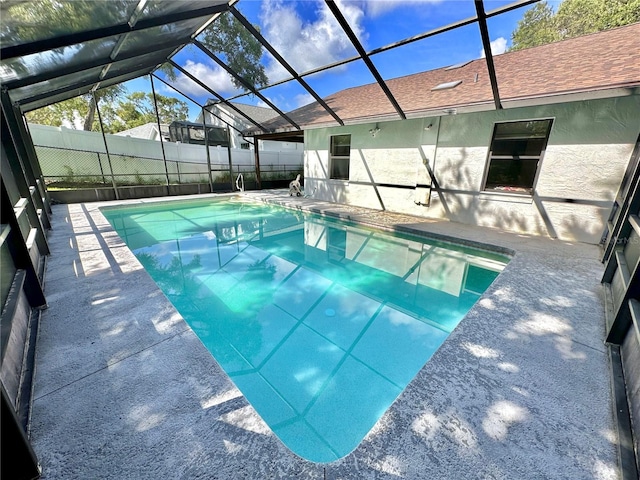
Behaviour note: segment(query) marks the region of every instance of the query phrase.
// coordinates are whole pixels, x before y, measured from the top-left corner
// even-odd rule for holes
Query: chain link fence
[[[232,185],[239,173],[243,175],[245,184],[257,181],[255,166],[244,164],[233,164],[230,172],[229,164],[211,164],[211,179],[208,165],[205,160],[200,162],[188,161],[166,160],[136,156],[83,150],[37,145],[35,147],[46,184],[49,189],[79,189],[88,188],[162,185],[211,184],[212,191],[216,184]],[[286,182],[295,178],[297,174],[302,174],[303,168],[302,164],[265,164],[260,167],[262,182]]]

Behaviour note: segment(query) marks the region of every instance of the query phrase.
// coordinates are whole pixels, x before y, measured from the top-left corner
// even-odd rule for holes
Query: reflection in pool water
[[[328,218],[267,205],[258,205],[240,201],[195,200],[102,210],[110,222],[218,362],[279,438],[295,453],[314,462],[330,462],[352,451],[506,265],[505,256],[415,237],[383,233]]]

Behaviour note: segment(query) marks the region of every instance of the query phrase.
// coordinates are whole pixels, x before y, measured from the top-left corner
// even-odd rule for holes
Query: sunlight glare
[[[510,427],[517,423],[525,421],[528,417],[528,410],[509,401],[505,400],[500,400],[489,407],[486,417],[483,419],[482,424],[484,430],[487,435],[495,440],[501,441],[506,439]]]
[[[214,396],[206,400],[200,402],[201,408],[206,410],[213,407],[224,403],[242,396],[240,392],[237,388],[233,388],[226,391],[220,394]]]
[[[511,373],[517,373],[521,370],[520,369],[519,367],[511,363],[507,362],[503,362],[498,364],[498,368],[506,372]]]
[[[167,415],[152,412],[150,407],[144,404],[143,406],[133,407],[128,416],[129,421],[134,424],[137,431],[141,432],[149,430],[161,424],[165,419]]]
[[[434,438],[440,428],[440,423],[436,415],[431,412],[425,412],[417,417],[412,423],[411,427],[412,431],[424,438],[429,439]]]
[[[476,344],[468,343],[470,342],[466,342],[462,344],[465,349],[473,355],[478,358],[493,358],[491,359],[497,358],[500,356],[499,352],[495,350],[488,347]]]
[[[246,406],[232,411],[220,416],[220,420],[230,425],[261,435],[271,435],[273,434],[271,430],[267,425],[257,414],[251,405],[246,405]]]

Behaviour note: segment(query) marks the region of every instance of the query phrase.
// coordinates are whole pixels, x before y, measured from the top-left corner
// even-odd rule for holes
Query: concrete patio
[[[101,214],[98,203],[54,206],[45,291],[49,308],[42,313],[37,348],[30,438],[41,465],[43,479],[109,478],[118,479],[244,479],[296,478],[313,479],[618,479],[616,433],[612,408],[609,359],[605,345],[604,291],[600,283],[603,270],[597,246],[505,233],[500,231],[321,202],[308,198],[291,198],[281,191],[244,194],[257,200],[283,203],[297,208],[319,210],[390,228],[410,229],[492,245],[515,253],[508,266],[357,448],[343,459],[329,464],[313,464],[294,455],[276,437],[239,392]]]

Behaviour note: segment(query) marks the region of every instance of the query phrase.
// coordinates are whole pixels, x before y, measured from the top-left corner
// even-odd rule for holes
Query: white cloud
[[[239,92],[237,88],[233,86],[231,78],[227,72],[218,66],[211,66],[187,60],[183,67],[187,71],[214,91],[224,96],[232,95]],[[175,81],[171,83],[182,92],[188,95],[197,96],[204,96],[211,97],[210,93],[179,71]]]
[[[363,0],[363,2],[367,15],[371,17],[377,17],[387,13],[397,8],[426,3],[436,4],[442,2],[442,0]]]
[[[308,93],[301,93],[296,95],[292,98],[279,95],[275,97],[265,97],[272,103],[285,112],[292,110],[311,103],[315,101],[314,97]],[[268,108],[272,107],[260,99],[255,105]]]
[[[258,100],[255,106],[267,108],[271,108],[272,107],[262,100]],[[273,103],[271,99],[267,97],[264,98],[266,98],[272,103]]]
[[[356,54],[355,50],[347,37],[324,2],[317,2],[316,18],[311,21],[302,18],[295,9],[295,3],[284,3],[280,0],[263,2],[261,17],[263,28],[262,33],[271,44],[297,72],[302,73],[319,66],[329,64],[340,59]],[[341,11],[360,41],[366,41],[366,35],[362,26],[364,15],[362,8],[352,3],[345,4],[338,2]],[[266,72],[271,82],[284,78],[283,68],[273,59],[267,65]]]
[[[507,41],[504,37],[500,37],[490,42],[491,50],[493,56],[499,55],[503,53],[507,50]],[[484,49],[480,49],[480,58],[485,58],[485,54]]]
[[[298,108],[305,105],[309,104],[315,101],[315,98],[309,93],[305,93],[307,94],[299,94],[295,96],[294,100],[295,104],[295,108]]]

